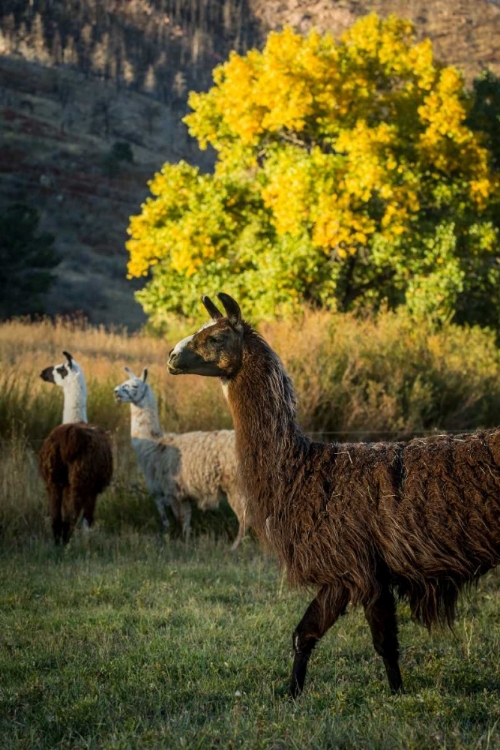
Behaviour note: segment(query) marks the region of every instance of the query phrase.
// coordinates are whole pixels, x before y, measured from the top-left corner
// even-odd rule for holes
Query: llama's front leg
[[[238,548],[246,533],[247,526],[246,521],[246,510],[240,510],[240,514],[236,513],[238,520],[239,526],[237,535],[231,547],[231,550],[234,551]],[[233,508],[235,507],[230,503]]]
[[[395,600],[393,594],[385,585],[378,599],[371,605],[365,608],[365,615],[371,630],[374,648],[383,659],[390,687],[392,693],[402,692],[403,684],[399,666],[399,654],[398,631]]]
[[[154,498],[157,510],[159,515],[163,533],[167,534],[169,530],[170,524],[167,512],[167,508],[169,504],[167,498],[162,494],[155,494]]]
[[[310,604],[303,617],[293,634],[294,660],[290,688],[292,698],[297,698],[303,690],[309,658],[316,644],[337,620],[339,616],[345,613],[349,598],[346,589],[334,590],[329,586],[324,586]]]
[[[170,500],[170,504],[175,517],[181,524],[183,538],[185,542],[189,541],[191,521],[192,509],[190,500],[181,496],[179,492],[173,492]]]
[[[231,551],[235,551],[239,546],[245,535],[246,531],[246,525],[244,519],[240,519],[239,522],[239,527],[237,535],[231,547]]]

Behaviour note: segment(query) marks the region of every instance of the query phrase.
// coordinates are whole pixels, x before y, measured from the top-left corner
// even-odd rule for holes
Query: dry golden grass
[[[383,313],[377,320],[308,312],[298,321],[281,321],[263,326],[261,331],[281,356],[294,381],[299,397],[301,423],[309,433],[320,433],[324,440],[390,439],[435,430],[467,430],[500,424],[500,356],[491,333],[448,326],[438,332],[424,325],[416,326],[402,314]],[[61,320],[32,323],[17,321],[0,324],[0,535],[48,535],[44,505],[44,489],[38,476],[36,451],[47,434],[62,418],[62,390],[40,380],[39,373],[46,366],[63,361],[62,349],[70,351],[84,368],[89,388],[89,419],[111,430],[115,444],[116,470],[112,486],[98,502],[98,521],[108,530],[157,528],[156,514],[136,465],[129,441],[129,406],[115,403],[112,388],[125,379],[124,364],[139,373],[144,366],[149,367],[151,383],[157,395],[163,429],[172,431],[207,430],[231,426],[230,416],[217,380],[209,378],[169,376],[165,366],[171,346],[191,329],[172,332],[170,342],[144,333],[133,335]]]
[[[43,367],[64,361],[62,350],[69,350],[84,369],[89,391],[89,419],[125,437],[129,429],[129,410],[127,406],[116,404],[113,397],[113,388],[126,378],[123,368],[126,364],[139,374],[145,365],[150,371],[150,381],[157,395],[164,429],[174,431],[184,431],[229,426],[230,420],[217,382],[191,377],[182,379],[169,377],[165,366],[171,345],[164,340],[143,334],[129,335],[120,330],[108,331],[101,327],[93,327],[84,323],[59,320],[54,324],[47,320],[32,324],[16,320],[0,325],[0,407],[0,421],[2,434],[16,434],[22,432],[37,442],[43,439],[50,428],[59,422],[62,411],[62,392],[38,378]]]
[[[308,312],[299,320],[280,321],[262,326],[263,334],[280,354],[294,381],[299,397],[301,422],[306,430],[346,437],[358,434],[372,438],[389,434],[409,434],[430,430],[463,430],[500,423],[499,353],[491,333],[478,329],[465,329],[450,325],[437,332],[423,323],[417,327],[403,314],[383,313],[375,320]],[[24,435],[37,444],[60,419],[62,411],[62,392],[38,378],[45,366],[63,361],[62,349],[69,350],[84,368],[89,388],[89,418],[125,439],[129,430],[129,408],[114,402],[113,387],[125,379],[124,364],[138,373],[148,366],[150,382],[157,395],[163,429],[172,431],[207,430],[231,426],[231,419],[217,380],[193,376],[169,377],[165,366],[171,346],[190,330],[179,330],[168,340],[143,333],[131,335],[119,330],[109,331],[82,323],[59,320],[54,324],[48,321],[30,324],[20,320],[0,324],[0,436]]]

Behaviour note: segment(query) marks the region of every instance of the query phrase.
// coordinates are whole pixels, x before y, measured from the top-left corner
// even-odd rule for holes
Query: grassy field
[[[305,695],[294,705],[285,694],[291,662],[291,633],[306,606],[307,594],[289,593],[273,563],[262,555],[253,541],[248,540],[237,555],[230,553],[225,542],[203,537],[191,548],[178,541],[167,543],[147,534],[109,535],[96,531],[87,545],[77,534],[67,551],[59,552],[43,540],[13,546],[0,552],[0,748],[269,748],[277,749],[326,748],[482,748],[500,748],[499,575],[489,574],[478,591],[463,601],[455,631],[428,634],[409,621],[407,609],[401,606],[402,665],[407,693],[394,698],[389,695],[381,661],[375,656],[361,611],[350,612],[325,638],[313,656]]]
[[[236,555],[228,550],[237,525],[227,506],[207,514],[194,513],[192,545],[184,546],[174,523],[172,539],[160,538],[154,505],[147,493],[129,443],[129,408],[114,402],[111,389],[124,379],[124,363],[137,371],[149,365],[164,428],[179,431],[231,426],[230,418],[217,383],[205,378],[170,378],[164,370],[170,342],[144,334],[133,336],[68,322],[29,324],[17,321],[0,325],[0,748],[258,748],[277,750],[309,748],[500,749],[500,627],[500,574],[492,573],[463,601],[454,631],[429,634],[410,622],[407,608],[401,607],[402,667],[408,693],[391,698],[380,661],[375,655],[361,611],[350,612],[324,640],[312,659],[307,691],[296,705],[287,699],[292,633],[308,602],[308,593],[289,592],[274,564],[249,537]],[[311,314],[298,323],[280,322],[264,329],[292,374],[300,398],[302,423],[309,432],[332,432],[331,438],[386,437],[436,429],[465,429],[500,423],[500,354],[490,333],[449,327],[437,333],[422,326],[416,330],[403,317],[388,314],[373,322]],[[61,361],[61,349],[69,349],[86,370],[90,418],[111,430],[117,467],[111,487],[98,499],[95,530],[86,542],[78,530],[67,551],[52,548],[43,487],[37,470],[37,452],[43,438],[62,416],[62,393],[37,377],[42,367]],[[171,332],[172,342],[186,332]]]

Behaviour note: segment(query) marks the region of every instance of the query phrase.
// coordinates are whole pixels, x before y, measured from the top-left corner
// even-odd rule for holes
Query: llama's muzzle
[[[175,348],[171,353],[167,365],[169,373],[173,375],[184,374],[195,374],[205,376],[224,376],[226,373],[220,368],[216,362],[206,360],[199,354],[187,348],[184,348],[180,351],[175,352]]]
[[[55,369],[51,366],[48,366],[50,367],[45,368],[40,374],[41,379],[47,382],[55,383],[53,371]]]
[[[169,356],[167,363],[167,368],[170,374],[183,374],[182,364],[180,369],[178,364],[181,364],[182,354],[182,350],[177,352],[175,348],[170,351]]]
[[[169,360],[167,363],[167,368],[169,373],[174,375],[178,374],[182,374],[182,370],[176,369],[174,365]]]

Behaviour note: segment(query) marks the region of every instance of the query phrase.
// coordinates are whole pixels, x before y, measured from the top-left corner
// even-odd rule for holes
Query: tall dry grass
[[[261,327],[264,335],[277,350],[291,374],[299,396],[300,420],[306,430],[349,437],[360,433],[372,439],[385,433],[408,434],[430,430],[467,430],[500,423],[499,353],[492,333],[476,328],[470,329],[449,325],[437,332],[429,325],[416,325],[402,313],[385,313],[374,319],[359,320],[347,315],[334,315],[307,312],[300,321],[281,321]],[[147,365],[150,381],[158,397],[161,421],[165,430],[183,431],[229,427],[232,423],[218,383],[210,378],[169,376],[165,366],[171,346],[189,330],[179,331],[171,341],[145,334],[128,335],[121,330],[109,331],[80,323],[60,321],[29,324],[19,320],[0,324],[0,440],[22,435],[35,446],[61,418],[63,392],[38,378],[45,366],[62,361],[62,349],[70,350],[84,368],[89,388],[89,419],[102,425],[125,441],[129,433],[129,407],[114,403],[113,388],[125,378],[124,364],[139,372]]]
[[[230,420],[220,390],[214,382],[193,377],[180,380],[168,376],[165,365],[171,345],[163,339],[145,335],[128,335],[121,330],[109,331],[83,323],[60,320],[54,324],[47,320],[31,324],[15,320],[0,325],[0,439],[23,433],[33,444],[39,443],[60,420],[62,413],[62,391],[40,379],[39,374],[45,366],[64,361],[62,350],[69,350],[82,366],[86,376],[89,393],[89,419],[105,427],[124,439],[129,435],[129,407],[114,403],[113,388],[127,377],[122,366],[127,365],[139,373],[145,365],[150,369],[150,381],[158,397],[161,419],[166,430],[179,431],[229,426]]]
[[[324,439],[388,439],[439,430],[465,430],[500,424],[500,355],[491,332],[448,325],[437,332],[429,325],[416,326],[402,313],[383,313],[375,320],[308,312],[298,321],[282,321],[262,326],[261,331],[279,353],[292,376],[299,396],[301,423],[308,432],[321,434]],[[231,426],[231,419],[218,382],[209,378],[168,376],[165,365],[171,345],[190,330],[178,330],[170,342],[144,333],[134,335],[92,327],[84,323],[62,321],[30,323],[15,321],[0,324],[0,533],[21,536],[47,534],[43,488],[38,475],[36,451],[49,431],[60,422],[62,411],[62,390],[43,382],[38,375],[45,366],[62,361],[62,349],[70,351],[85,369],[89,390],[89,419],[111,430],[115,446],[116,470],[113,485],[98,502],[98,521],[109,531],[132,526],[149,531],[158,528],[155,510],[138,471],[129,440],[129,406],[114,403],[113,388],[126,377],[122,368],[126,364],[139,373],[145,365],[150,369],[150,381],[158,397],[161,423],[165,431],[207,430]],[[226,531],[232,522],[218,518]]]
[[[263,333],[280,354],[294,381],[299,396],[300,420],[306,430],[337,435],[342,439],[354,439],[357,434],[367,439],[410,435],[434,430],[455,431],[500,424],[500,352],[496,347],[494,333],[477,328],[462,328],[450,324],[437,331],[429,324],[421,323],[417,326],[404,312],[384,312],[376,318],[361,320],[349,315],[332,316],[326,313],[306,313],[299,324],[289,321],[263,326]]]

